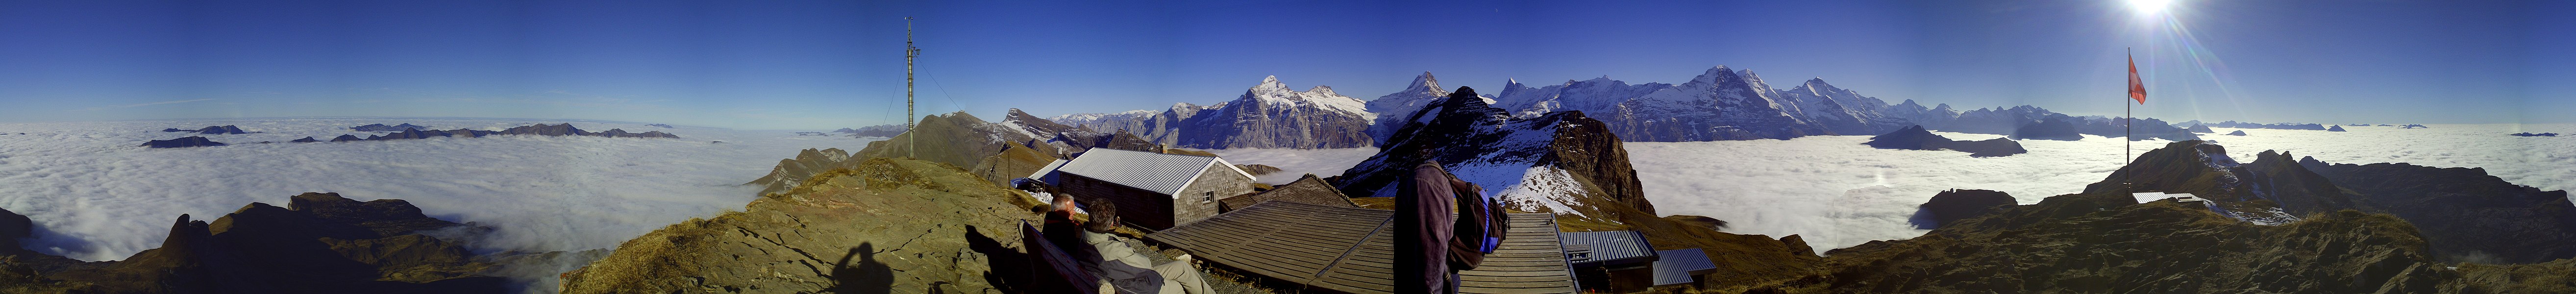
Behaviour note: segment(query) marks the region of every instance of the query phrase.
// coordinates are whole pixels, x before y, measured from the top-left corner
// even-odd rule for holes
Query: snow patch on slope
[[[1449,170],[1462,180],[1484,187],[1486,193],[1511,208],[1533,212],[1547,212],[1580,216],[1585,215],[1566,203],[1578,202],[1571,196],[1585,193],[1580,183],[1564,170],[1546,166],[1529,167],[1525,166],[1520,167],[1501,165],[1473,165],[1459,164]]]

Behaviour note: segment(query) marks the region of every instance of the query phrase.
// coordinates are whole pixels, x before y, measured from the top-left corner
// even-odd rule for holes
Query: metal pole
[[[915,132],[916,125],[914,120],[915,116],[914,63],[919,51],[915,46],[914,48],[912,17],[905,17],[906,23],[906,106],[907,110],[906,119],[906,130],[905,134],[910,136],[906,138],[907,146],[907,157],[916,157],[918,136]]]
[[[2132,150],[2131,145],[2134,141],[2132,128],[2130,122],[2134,117],[2132,104],[2128,102],[2123,102],[2124,106],[2124,115],[2122,122],[2124,129],[2123,159],[2121,163],[2124,177],[2124,188],[2130,193],[2135,193],[2134,188],[2133,173],[2125,172],[2130,164]],[[2129,54],[2133,56],[2133,48],[2128,48]],[[2127,98],[2120,101],[2129,101]]]

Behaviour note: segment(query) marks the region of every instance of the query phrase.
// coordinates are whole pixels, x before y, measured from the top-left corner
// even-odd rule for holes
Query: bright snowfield
[[[799,136],[789,131],[744,131],[689,127],[669,129],[634,123],[572,121],[573,126],[595,132],[618,128],[634,132],[664,131],[682,139],[520,135],[380,141],[284,143],[307,135],[326,141],[341,134],[372,135],[347,129],[356,125],[409,123],[441,129],[469,128],[491,130],[562,120],[378,118],[290,118],[282,119],[218,119],[0,124],[0,181],[0,207],[31,217],[41,230],[28,249],[86,260],[116,260],[159,245],[173,220],[181,214],[209,221],[256,201],[284,207],[291,195],[309,192],[336,192],[355,200],[403,199],[439,219],[497,227],[495,235],[470,245],[483,251],[550,251],[607,248],[672,223],[741,208],[759,188],[739,185],[768,173],[777,161],[807,148],[861,149],[870,140],[835,136]],[[135,147],[145,141],[200,135],[231,146],[155,149]],[[165,128],[196,129],[212,125],[237,125],[256,134],[206,135],[160,131]]]
[[[2004,157],[1973,158],[1956,151],[1880,150],[1860,145],[1869,136],[1813,136],[1794,139],[1702,142],[1626,142],[1626,148],[1650,199],[1662,214],[1705,215],[1729,222],[1729,232],[1781,236],[1799,234],[1820,251],[1857,245],[1872,240],[1903,239],[1922,235],[1908,223],[1918,206],[1943,189],[1982,189],[2008,192],[2025,205],[2050,196],[2082,192],[2083,186],[2106,178],[2120,166],[2120,140],[2089,135],[2082,141],[2019,140],[2031,153]],[[2510,182],[2549,190],[2576,189],[2576,137],[2517,137],[2505,135],[2518,132],[2576,133],[2576,125],[2434,125],[2426,129],[2345,126],[2348,132],[2258,129],[2244,129],[2248,136],[2202,135],[2227,148],[2233,158],[2250,160],[2263,150],[2282,150],[2332,163],[2400,162],[2439,167],[2479,167]],[[1981,140],[2002,136],[1935,132],[1955,140]],[[2135,152],[2142,153],[2171,141],[2136,141]],[[2238,129],[2216,128],[2218,135]]]

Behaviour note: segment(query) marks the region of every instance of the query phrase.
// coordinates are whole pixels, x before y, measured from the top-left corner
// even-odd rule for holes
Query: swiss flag
[[[2128,97],[2143,105],[2146,96],[2146,92],[2141,79],[2137,71],[2133,56],[2129,58],[2129,88]]]

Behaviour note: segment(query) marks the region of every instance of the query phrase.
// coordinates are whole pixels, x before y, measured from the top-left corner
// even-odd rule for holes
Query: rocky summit
[[[678,223],[625,242],[606,258],[564,274],[563,293],[677,293],[720,292],[743,293],[1013,293],[1036,290],[1014,288],[1031,282],[1021,274],[1029,261],[1018,236],[1020,224],[1039,219],[1029,208],[1041,205],[1028,195],[1000,187],[952,165],[914,159],[868,158],[850,168],[815,175],[793,190],[756,199],[741,211]]]
[[[869,142],[865,148],[851,155],[852,159],[908,157],[970,169],[979,175],[996,183],[1006,183],[1008,179],[1026,176],[1066,153],[1052,145],[1044,143],[1024,130],[1010,125],[987,122],[961,111],[942,115],[925,116],[912,131],[881,141]]]
[[[1961,220],[1989,215],[2017,205],[2017,200],[2005,192],[1986,190],[1962,189],[1951,189],[1939,193],[1920,206],[1916,217],[1917,227],[1923,229],[1934,229],[1946,224],[1955,223]]]
[[[1828,266],[1807,277],[1754,288],[1758,292],[1813,293],[2007,293],[2030,292],[2099,293],[2171,292],[2340,293],[2563,293],[2576,289],[2576,259],[2567,259],[2570,204],[2564,191],[2545,191],[2508,183],[2471,168],[2436,168],[2394,163],[2360,165],[2323,163],[2310,158],[2292,161],[2288,153],[2265,151],[2252,163],[2236,164],[2218,145],[2184,140],[2150,152],[2117,173],[2135,176],[2134,184],[2121,184],[2119,176],[2090,186],[2085,193],[2053,196],[2031,205],[2011,205],[2006,195],[1984,204],[1959,204],[1962,190],[1946,191],[1924,206],[1928,212],[1938,205],[1982,210],[1964,218],[1939,220],[1939,227],[1921,237],[1873,242],[1829,252]],[[2207,201],[2159,200],[2138,204],[2130,191],[2192,192]],[[2264,219],[2246,210],[2302,211],[2289,219]]]
[[[1580,215],[1598,219],[1619,219],[1614,210],[1600,207],[1574,207],[1570,203],[1614,205],[1652,215],[1655,209],[1642,197],[1642,188],[1616,134],[1610,133],[1604,124],[1589,118],[1579,111],[1564,111],[1534,118],[1518,118],[1488,105],[1469,88],[1462,87],[1447,99],[1409,116],[1408,123],[1380,152],[1344,172],[1334,181],[1345,194],[1361,197],[1394,195],[1395,182],[1410,174],[1413,166],[1427,160],[1437,161],[1460,178],[1480,185],[1510,207],[1524,211]]]
[[[2208,200],[2217,213],[2263,224],[2278,224],[2297,220],[2300,216],[2353,208],[2356,195],[2335,185],[2280,153],[2262,152],[2253,164],[2243,164],[2228,156],[2224,146],[2194,140],[2169,143],[2164,147],[2141,154],[2128,165],[2101,181],[2087,186],[2086,193],[2162,192],[2167,193],[2188,193]]]
[[[807,179],[824,172],[836,169],[853,168],[861,160],[851,160],[849,153],[837,148],[807,149],[800,151],[794,158],[782,159],[773,167],[772,171],[762,177],[743,184],[763,187],[759,195],[783,192],[801,185]]]
[[[2038,204],[2011,208],[1994,215],[1963,220],[1912,239],[1873,242],[1829,252],[1832,261],[1818,283],[1786,286],[1802,292],[1861,293],[2198,293],[2221,292],[2287,293],[2430,293],[2447,287],[2460,273],[2432,260],[2413,227],[2398,218],[2348,211],[2321,214],[2307,220],[2274,227],[2240,222],[2193,204],[2162,201],[2134,205],[2126,194],[2094,193],[2051,197]]]
[[[494,293],[505,291],[506,279],[480,274],[495,267],[472,254],[455,241],[422,234],[427,231],[477,228],[425,216],[419,209],[402,200],[386,199],[360,202],[332,193],[308,193],[292,197],[285,208],[257,202],[210,222],[179,215],[162,246],[118,261],[84,262],[18,250],[0,261],[0,291],[19,293]],[[8,223],[0,222],[0,233],[13,233]]]
[[[2331,164],[2303,157],[2298,164],[2343,187],[2359,193],[2355,205],[2363,209],[2390,213],[2422,228],[2436,258],[2444,261],[2490,263],[2535,263],[2576,257],[2576,204],[2570,204],[2566,190],[2548,191],[2507,182],[2478,168],[2441,168],[2400,163],[2348,164]]]

